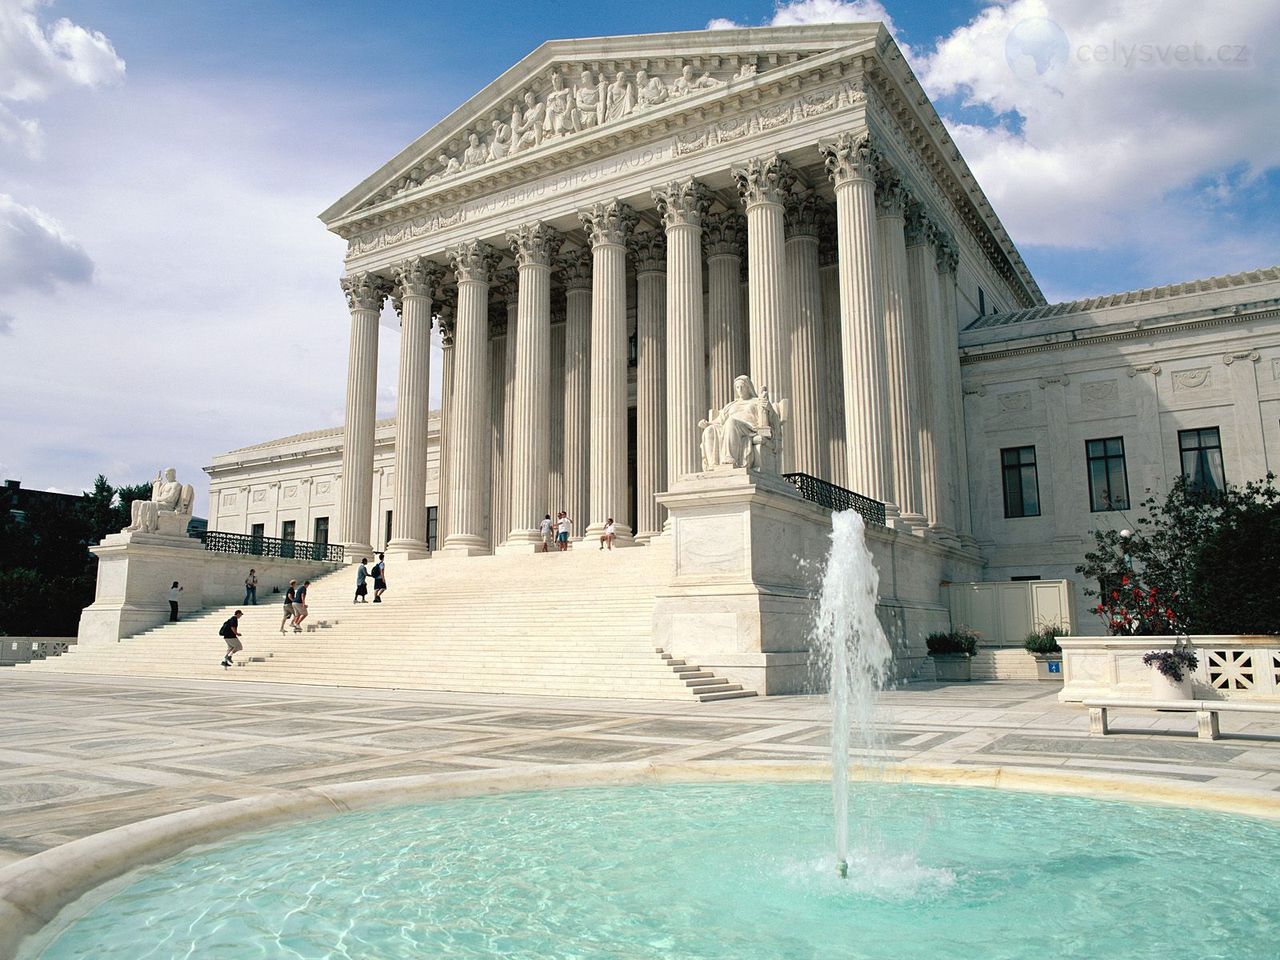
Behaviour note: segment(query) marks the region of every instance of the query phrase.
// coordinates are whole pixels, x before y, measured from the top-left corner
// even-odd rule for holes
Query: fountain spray
[[[848,779],[851,732],[856,729],[862,747],[870,750],[874,743],[872,716],[878,693],[885,681],[892,652],[876,613],[879,579],[866,543],[862,517],[852,510],[833,514],[832,543],[824,573],[813,634],[813,649],[828,669],[832,719],[832,778],[837,868],[840,878],[848,878]]]

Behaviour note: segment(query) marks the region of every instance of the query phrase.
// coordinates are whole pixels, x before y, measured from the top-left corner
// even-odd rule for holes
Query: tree
[[[1264,480],[1208,494],[1191,488],[1182,477],[1162,502],[1150,497],[1141,506],[1146,513],[1128,538],[1113,530],[1094,531],[1095,546],[1076,571],[1098,582],[1100,588],[1085,590],[1100,601],[1094,608],[1112,634],[1201,634],[1280,633],[1280,593],[1275,586],[1280,580],[1280,494],[1270,473]]]

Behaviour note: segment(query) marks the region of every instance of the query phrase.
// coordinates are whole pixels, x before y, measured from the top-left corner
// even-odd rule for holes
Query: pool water
[[[1199,811],[987,790],[889,786],[855,786],[850,880],[835,877],[829,785],[765,783],[602,788],[475,797],[346,815],[239,839],[139,873],[132,883],[64,929],[38,956],[102,960],[292,958],[665,958],[884,958],[894,960],[1109,958],[1179,960],[1274,958],[1280,953],[1280,824]]]

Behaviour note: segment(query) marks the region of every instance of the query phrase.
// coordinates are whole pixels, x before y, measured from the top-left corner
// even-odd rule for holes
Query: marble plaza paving
[[[827,712],[821,697],[760,698],[707,704],[497,696],[208,681],[22,675],[0,674],[0,865],[82,836],[157,815],[284,788],[407,775],[565,763],[641,760],[820,760],[825,756]],[[1192,717],[1116,710],[1113,737],[1089,737],[1085,710],[1056,702],[1056,686],[1021,681],[948,685],[916,684],[885,694],[877,716],[893,758],[936,765],[1060,768],[1259,791],[1280,791],[1280,721],[1223,714],[1223,741],[1197,741]]]

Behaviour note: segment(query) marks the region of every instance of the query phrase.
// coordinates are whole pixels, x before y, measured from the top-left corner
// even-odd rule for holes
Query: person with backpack
[[[367,582],[369,572],[366,566],[368,562],[367,558],[362,558],[357,571],[355,595],[352,603],[367,603],[367,595],[368,591]]]
[[[385,573],[385,555],[379,552],[377,561],[372,570],[372,575],[374,579],[374,603],[382,603],[381,597],[387,588]]]
[[[220,627],[219,635],[225,640],[227,647],[227,652],[220,664],[225,668],[229,668],[232,664],[232,655],[243,650],[243,645],[239,639],[238,622],[242,615],[242,610],[236,610],[234,614]]]
[[[294,617],[294,603],[297,580],[291,580],[284,597],[284,610],[282,622],[280,628],[282,634],[286,634],[285,625]]]
[[[302,633],[301,624],[308,614],[306,596],[311,581],[305,579],[303,583],[294,590],[293,609],[293,629],[295,633]]]

